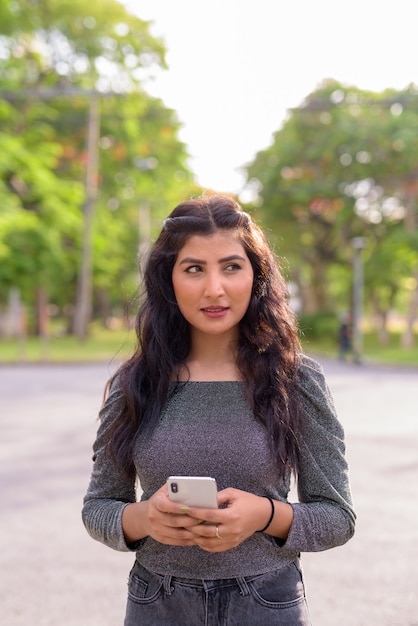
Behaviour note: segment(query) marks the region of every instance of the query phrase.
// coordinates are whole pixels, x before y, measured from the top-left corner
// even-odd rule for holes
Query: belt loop
[[[163,580],[163,584],[164,590],[167,595],[171,595],[173,588],[171,584],[172,580],[172,576],[170,575],[165,575]]]
[[[237,583],[240,589],[240,594],[243,596],[249,595],[250,591],[246,580],[244,577],[238,577],[240,578],[236,578]]]

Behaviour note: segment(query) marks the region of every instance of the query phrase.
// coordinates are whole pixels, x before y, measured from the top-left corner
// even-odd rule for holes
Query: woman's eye
[[[241,266],[235,263],[234,263],[227,265],[225,268],[225,270],[229,272],[234,271],[240,270],[241,268]]]
[[[200,266],[196,265],[194,265],[186,268],[186,273],[197,273],[201,271],[201,270]]]

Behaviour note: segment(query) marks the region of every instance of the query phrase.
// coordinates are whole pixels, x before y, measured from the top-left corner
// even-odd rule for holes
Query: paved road
[[[89,479],[91,448],[97,425],[96,419],[104,383],[114,367],[105,365],[54,366],[0,366],[0,477],[1,483],[0,514],[0,621],[5,626],[121,626],[123,619],[127,577],[133,558],[131,554],[113,552],[88,537],[80,521],[81,501]],[[358,516],[356,537],[345,546],[323,553],[302,555],[311,614],[314,626],[418,626],[418,371],[350,365],[324,361],[323,365],[346,433],[352,484]]]

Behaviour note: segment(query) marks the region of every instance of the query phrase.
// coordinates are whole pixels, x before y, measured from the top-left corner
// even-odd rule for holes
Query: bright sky
[[[196,174],[200,185],[220,191],[239,193],[245,181],[239,169],[253,159],[257,152],[271,145],[273,133],[281,127],[289,108],[296,107],[326,78],[333,78],[345,84],[376,91],[391,87],[402,89],[411,83],[418,84],[418,21],[413,0],[352,0],[345,2],[329,0],[129,0],[125,3],[143,19],[153,20],[152,35],[163,37],[166,45],[169,70],[159,75],[146,88],[151,94],[162,98],[166,105],[176,110],[183,127],[180,137],[187,145],[191,155],[190,166]]]

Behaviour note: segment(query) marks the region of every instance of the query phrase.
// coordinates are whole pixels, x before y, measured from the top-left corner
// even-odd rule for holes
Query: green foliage
[[[365,242],[363,254],[365,269],[365,304],[369,311],[385,315],[398,301],[404,278],[413,276],[418,265],[416,245],[418,192],[416,156],[418,152],[418,120],[417,89],[412,85],[403,91],[387,90],[379,94],[345,86],[330,80],[307,97],[301,108],[292,111],[281,129],[275,133],[272,145],[259,153],[247,170],[248,181],[259,191],[255,201],[257,213],[276,236],[282,254],[289,259],[292,281],[298,285],[304,313],[331,310],[337,313],[341,308],[350,307],[352,275],[353,237],[363,237]],[[342,287],[347,291],[344,299]]]
[[[195,186],[187,162],[188,156],[185,146],[178,138],[180,124],[175,113],[159,100],[148,95],[141,85],[157,67],[165,67],[165,49],[162,41],[151,36],[147,22],[129,14],[123,4],[115,0],[71,1],[0,0],[0,140],[2,147],[0,158],[0,303],[5,303],[9,287],[18,287],[25,303],[32,306],[39,287],[47,291],[49,299],[63,311],[74,308],[81,258],[87,153],[87,134],[91,93],[100,96],[100,138],[98,148],[99,169],[92,235],[92,281],[95,311],[99,312],[104,301],[110,308],[123,306],[136,290],[139,240],[152,236],[173,204],[191,193]],[[140,207],[146,206],[150,217],[150,225],[140,219]]]
[[[148,23],[128,13],[123,4],[114,0],[91,0],[87,4],[81,0],[3,0],[0,4],[0,21],[5,62],[5,82],[11,88],[32,85],[50,86],[64,80],[69,84],[77,84],[85,88],[93,88],[99,79],[102,89],[112,89],[122,92],[126,91],[143,78],[147,69],[155,64],[165,66],[163,42],[149,34]]]
[[[77,235],[81,219],[79,208],[83,195],[82,185],[61,180],[54,171],[61,151],[59,144],[44,141],[32,131],[29,138],[0,133],[1,150],[0,158],[0,302],[7,300],[8,290],[13,287],[19,287],[24,301],[29,304],[33,302],[36,289],[42,285],[51,287],[57,281],[61,281],[66,271],[65,246],[67,241],[74,239]]]
[[[337,316],[332,312],[325,311],[311,314],[300,315],[299,320],[299,330],[302,341],[311,340],[321,340],[325,338],[331,339],[337,346],[338,338],[338,329],[340,323]]]

